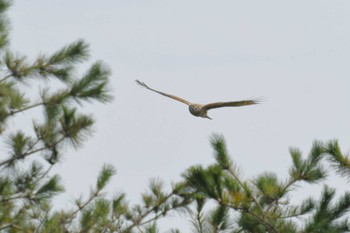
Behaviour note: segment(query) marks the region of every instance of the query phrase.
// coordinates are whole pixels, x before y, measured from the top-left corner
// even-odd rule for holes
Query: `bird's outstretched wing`
[[[220,102],[210,103],[203,106],[203,108],[207,109],[208,110],[215,108],[228,107],[239,107],[243,106],[257,104],[261,102],[258,100],[241,100],[243,101],[238,101],[224,102]]]
[[[145,83],[138,80],[135,80],[137,84],[138,84],[150,90],[162,95],[173,99],[181,102],[187,105],[190,105],[191,103],[179,97],[165,93],[155,90],[147,86]]]

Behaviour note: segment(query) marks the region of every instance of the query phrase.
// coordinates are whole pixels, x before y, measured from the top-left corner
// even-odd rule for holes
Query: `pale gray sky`
[[[139,193],[145,191],[150,177],[159,177],[168,183],[178,180],[182,172],[191,165],[213,163],[212,153],[208,139],[213,132],[225,135],[230,153],[243,170],[246,177],[253,177],[264,171],[275,171],[282,178],[287,176],[287,169],[291,162],[288,152],[290,146],[300,147],[307,154],[314,139],[326,140],[337,138],[345,152],[350,148],[350,13],[350,0],[304,0],[282,1],[274,0],[222,1],[198,0],[105,0],[101,1],[41,0],[16,1],[9,15],[12,22],[11,47],[34,58],[37,54],[52,52],[81,37],[91,44],[92,55],[90,61],[103,60],[109,65],[113,72],[111,83],[115,97],[114,102],[106,106],[97,104],[86,108],[96,115],[95,133],[78,152],[68,151],[63,163],[54,170],[62,174],[67,191],[63,198],[71,200],[88,191],[103,163],[112,163],[119,172],[107,189],[111,192],[124,190],[133,202],[139,201]],[[210,111],[213,121],[191,116],[185,105],[148,91],[136,85],[134,79],[142,80],[153,88],[177,95],[194,102],[237,100],[252,97],[264,97],[265,101],[261,105],[242,108],[229,108]],[[345,185],[343,181],[337,177],[329,182],[334,187]],[[170,221],[165,224],[164,229],[178,226]],[[311,186],[309,192],[318,194],[318,190]],[[61,202],[62,207],[69,207],[71,203]]]

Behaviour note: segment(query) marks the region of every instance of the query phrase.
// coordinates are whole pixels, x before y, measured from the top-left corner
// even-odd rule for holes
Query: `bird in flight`
[[[239,101],[221,102],[217,102],[206,104],[198,104],[192,103],[188,101],[177,96],[158,91],[149,87],[145,83],[138,80],[136,80],[136,83],[147,89],[162,95],[181,102],[189,106],[189,110],[192,115],[199,117],[211,119],[207,114],[208,110],[215,109],[213,108],[230,107],[239,107],[243,106],[257,104],[261,102],[258,100],[243,100]]]

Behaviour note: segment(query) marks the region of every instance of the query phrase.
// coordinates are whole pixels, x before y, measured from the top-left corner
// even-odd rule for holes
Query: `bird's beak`
[[[207,118],[211,120],[213,119],[208,116],[205,117]]]

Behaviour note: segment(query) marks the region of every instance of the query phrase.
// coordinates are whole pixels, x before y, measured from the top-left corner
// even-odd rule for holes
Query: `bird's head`
[[[203,105],[199,104],[190,104],[189,106],[189,110],[192,115],[199,117],[206,118],[212,120],[207,114],[207,111],[204,107],[203,109]]]

